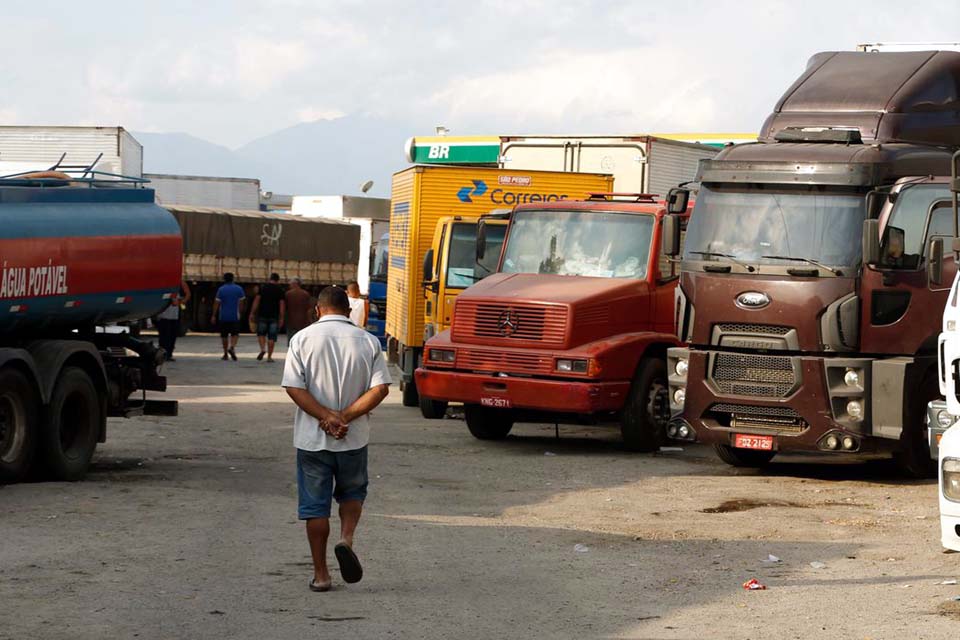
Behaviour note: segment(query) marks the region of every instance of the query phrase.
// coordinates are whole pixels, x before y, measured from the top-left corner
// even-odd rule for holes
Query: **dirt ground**
[[[290,403],[278,385],[282,364],[256,363],[254,339],[242,337],[239,363],[220,362],[215,337],[191,336],[180,340],[177,362],[169,365],[170,397],[181,400],[180,417],[114,421],[87,480],[75,484],[35,482],[0,488],[0,638],[419,638],[942,638],[955,633],[960,615],[960,586],[938,584],[960,576],[959,556],[940,553],[935,482],[901,481],[886,462],[825,465],[797,459],[778,462],[763,473],[730,470],[702,446],[644,456],[621,451],[615,431],[563,426],[557,441],[551,425],[519,425],[505,442],[489,443],[472,439],[461,420],[428,421],[400,405],[397,388],[376,413],[370,454],[371,487],[356,545],[366,570],[363,582],[322,594],[308,592],[309,554],[296,506]],[[768,588],[747,593],[740,585],[754,577]]]

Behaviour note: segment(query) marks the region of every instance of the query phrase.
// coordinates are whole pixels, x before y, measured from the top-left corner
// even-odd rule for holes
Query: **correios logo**
[[[525,203],[559,201],[567,198],[568,194],[515,192],[502,187],[532,187],[532,179],[528,176],[503,175],[498,177],[498,187],[490,191],[484,180],[471,180],[473,186],[464,186],[457,191],[457,198],[464,203],[473,203],[475,198],[479,198],[489,193],[489,199],[492,204],[499,205],[513,205]]]

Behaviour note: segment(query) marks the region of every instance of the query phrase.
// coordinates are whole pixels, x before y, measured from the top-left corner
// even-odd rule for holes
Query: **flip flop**
[[[237,361],[237,356],[234,349],[230,348],[228,351],[229,355],[233,361]]]
[[[328,581],[324,583],[316,583],[314,579],[311,579],[308,586],[311,591],[316,592],[326,592],[331,590],[332,583]]]
[[[265,352],[260,352],[257,357],[257,361],[261,361],[265,355]]]
[[[344,581],[349,584],[357,583],[362,579],[363,573],[363,569],[357,556],[348,544],[341,542],[334,547],[334,552],[339,565],[341,575]]]

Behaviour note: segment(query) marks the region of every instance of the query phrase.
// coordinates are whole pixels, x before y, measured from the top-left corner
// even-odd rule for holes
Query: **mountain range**
[[[426,128],[385,118],[361,115],[349,115],[340,118],[298,124],[256,139],[236,149],[231,149],[185,133],[133,132],[144,148],[144,172],[231,177],[260,178],[262,190],[288,194],[360,194],[360,184],[373,179],[374,184],[368,195],[389,197],[391,174],[407,166],[402,152],[405,139]]]

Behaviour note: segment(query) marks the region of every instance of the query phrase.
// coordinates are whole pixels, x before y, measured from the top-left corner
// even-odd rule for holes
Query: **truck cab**
[[[426,342],[423,364],[415,373],[421,396],[437,402],[463,402],[468,430],[479,439],[505,438],[516,420],[619,424],[625,443],[634,450],[656,450],[660,445],[668,416],[665,350],[679,344],[674,334],[673,308],[677,274],[674,264],[661,256],[666,208],[652,196],[640,194],[592,194],[588,199],[520,205],[512,212],[496,274],[467,289],[456,300],[451,327]],[[481,232],[478,253],[484,255]],[[680,240],[673,231],[668,241]]]
[[[449,327],[456,298],[464,290],[495,271],[504,239],[507,221],[504,217],[451,216],[439,219],[434,234],[432,244],[424,263],[425,280],[424,284],[426,300],[424,338],[428,339]],[[483,260],[476,255],[477,225],[482,217],[484,221],[487,250]]]
[[[944,240],[954,235],[956,220],[950,205],[951,158],[960,141],[955,100],[960,53],[926,51],[907,53],[826,52],[812,56],[807,69],[784,94],[765,123],[757,143],[731,146],[699,167],[697,204],[684,245],[678,294],[678,336],[689,346],[672,350],[668,358],[674,419],[667,434],[714,445],[719,457],[733,466],[760,467],[780,452],[814,452],[837,456],[864,453],[893,454],[903,469],[914,476],[932,473],[924,420],[926,404],[937,395],[936,348],[941,319],[929,310],[943,308],[957,263],[943,252]]]

